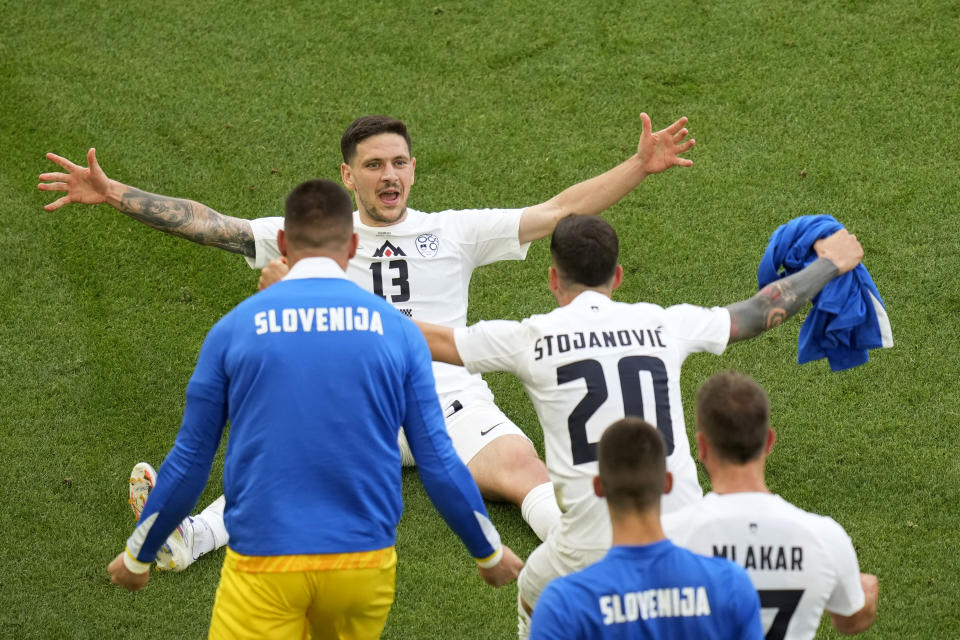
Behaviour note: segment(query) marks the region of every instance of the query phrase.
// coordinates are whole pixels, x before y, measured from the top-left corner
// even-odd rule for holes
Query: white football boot
[[[138,522],[149,494],[155,485],[156,479],[156,472],[150,464],[145,462],[139,462],[131,471],[129,483],[129,503],[137,520]]]
[[[194,540],[193,519],[187,516],[167,539],[165,543],[158,552],[156,559],[157,568],[162,570],[181,571],[194,562],[193,548]],[[130,474],[129,503],[138,521],[150,492],[155,487],[157,474],[153,467],[149,463],[141,462],[134,467]]]

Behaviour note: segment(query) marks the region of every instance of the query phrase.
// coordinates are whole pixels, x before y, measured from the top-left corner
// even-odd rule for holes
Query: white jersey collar
[[[333,259],[325,257],[307,257],[299,260],[295,263],[283,280],[288,280],[314,278],[339,278],[346,279],[346,274]]]
[[[595,290],[584,290],[573,299],[569,304],[576,304],[577,306],[596,305],[598,300],[602,300],[606,302],[610,302],[611,298]]]
[[[358,209],[354,211],[354,224],[355,230],[360,229],[364,230],[377,236],[382,236],[401,235],[405,233],[409,233],[408,227],[412,225],[416,228],[424,214],[420,211],[407,207],[406,214],[403,220],[396,223],[384,226],[373,226],[363,223],[360,217]]]

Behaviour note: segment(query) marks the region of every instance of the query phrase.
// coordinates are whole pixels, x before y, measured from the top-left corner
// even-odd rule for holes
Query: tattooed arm
[[[45,206],[45,210],[52,211],[70,203],[97,204],[106,203],[136,220],[156,229],[202,244],[213,246],[250,257],[255,255],[253,232],[249,220],[226,216],[202,204],[190,200],[173,198],[141,191],[108,178],[96,161],[95,148],[88,151],[88,168],[81,167],[62,157],[49,153],[47,158],[65,169],[67,173],[54,172],[41,174],[39,178],[45,182],[38,185],[39,190],[67,192],[65,196]]]
[[[813,246],[819,258],[799,272],[769,284],[751,298],[727,306],[731,318],[730,343],[752,338],[780,324],[803,308],[831,279],[856,267],[863,255],[862,247],[855,237],[844,229],[818,241]]]
[[[212,246],[250,257],[255,257],[255,250],[253,233],[249,220],[224,215],[205,205],[189,200],[167,197],[146,192],[122,184],[118,204],[107,202],[130,217],[158,230],[175,235],[200,244]]]

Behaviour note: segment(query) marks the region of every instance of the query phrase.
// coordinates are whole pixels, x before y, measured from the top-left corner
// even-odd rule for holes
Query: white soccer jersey
[[[597,474],[596,445],[607,426],[629,414],[642,417],[661,431],[668,448],[667,468],[675,475],[674,490],[664,499],[664,509],[670,511],[702,497],[685,429],[679,384],[681,364],[690,353],[705,351],[721,354],[729,340],[730,320],[727,309],[679,305],[665,309],[649,303],[629,304],[617,302],[598,292],[585,291],[567,305],[520,322],[500,321],[482,322],[455,331],[456,346],[470,372],[510,371],[521,379],[536,410],[544,433],[546,464],[564,514],[561,525],[564,540],[575,549],[608,548],[611,534],[605,502],[594,495],[591,479]]]
[[[760,596],[766,640],[800,640],[814,637],[824,610],[847,617],[860,610],[865,603],[857,557],[850,538],[841,526],[831,518],[803,511],[775,494],[756,493],[709,494],[700,502],[663,517],[664,532],[674,543],[705,555],[724,556],[745,568]]]
[[[466,326],[469,283],[475,267],[502,260],[525,258],[529,244],[519,244],[519,224],[523,209],[494,209],[451,211],[428,213],[407,209],[407,215],[401,223],[383,227],[367,226],[360,221],[359,212],[354,212],[354,230],[360,235],[356,257],[349,262],[347,276],[363,288],[384,298],[406,315],[427,322],[453,327]],[[251,220],[256,249],[255,258],[246,258],[252,268],[263,268],[273,259],[280,257],[276,232],[284,226],[282,216]],[[463,368],[435,362],[433,368],[439,394],[486,386],[480,375],[470,375]]]

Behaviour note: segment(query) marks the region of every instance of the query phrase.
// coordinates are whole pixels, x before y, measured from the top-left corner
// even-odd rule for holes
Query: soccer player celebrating
[[[394,597],[396,528],[402,511],[399,430],[404,425],[423,483],[435,506],[475,557],[484,580],[498,587],[514,578],[522,562],[498,538],[473,479],[449,442],[436,393],[428,348],[416,327],[391,305],[347,280],[344,271],[357,246],[349,195],[339,184],[317,179],[297,186],[286,201],[285,227],[277,239],[292,268],[285,281],[245,300],[220,320],[207,335],[188,387],[183,424],[125,549],[108,567],[114,582],[134,591],[145,586],[154,557],[173,529],[180,524],[203,490],[228,417],[231,425],[224,470],[225,513],[230,539],[212,616],[210,638],[303,638],[308,630],[314,638],[378,638]]]
[[[530,638],[536,640],[572,640],[696,638],[702,640],[759,640],[763,638],[758,597],[743,569],[726,560],[702,556],[676,546],[665,538],[660,521],[660,495],[670,492],[672,477],[665,467],[665,446],[659,431],[636,417],[619,420],[604,431],[597,448],[599,475],[592,480],[595,494],[606,499],[612,524],[612,547],[601,561],[581,571],[555,580],[545,589],[533,615]]]
[[[551,234],[558,219],[570,214],[598,214],[620,200],[648,176],[676,166],[692,166],[692,161],[680,156],[693,147],[683,117],[662,131],[653,132],[650,117],[641,113],[642,131],[636,154],[605,173],[568,188],[547,201],[521,209],[494,209],[425,213],[408,208],[407,201],[414,182],[416,160],[411,154],[411,140],[404,122],[385,116],[367,116],[355,120],[341,137],[341,179],[355,197],[354,227],[361,238],[357,253],[346,268],[349,279],[387,300],[404,314],[421,320],[456,327],[465,325],[470,277],[475,267],[500,260],[524,258],[530,242]],[[515,424],[500,411],[483,379],[459,368],[436,363],[434,373],[447,427],[459,456],[466,463],[485,498],[516,503],[534,532],[543,540],[560,516],[549,477],[531,442]],[[51,211],[70,203],[107,204],[151,227],[194,241],[242,254],[253,268],[261,268],[280,256],[276,240],[283,218],[244,219],[226,216],[196,202],[147,193],[109,179],[98,164],[94,149],[88,150],[88,169],[53,154],[46,156],[67,171],[41,174],[41,191],[67,191],[65,195],[44,208]],[[226,538],[216,505],[196,521],[201,526],[195,538],[191,519],[171,542],[182,561],[174,563],[179,569]],[[149,487],[139,466],[133,493],[140,496]]]
[[[823,612],[826,608],[836,629],[845,634],[856,634],[869,628],[877,617],[878,583],[876,575],[860,574],[857,557],[849,536],[833,519],[804,511],[771,493],[765,483],[765,461],[777,439],[769,424],[769,401],[763,389],[747,375],[729,371],[711,377],[698,390],[696,401],[696,436],[699,458],[710,476],[713,490],[700,502],[663,517],[663,527],[671,541],[699,553],[723,556],[744,566],[759,593],[761,604],[769,613],[765,621],[766,640],[808,640],[815,636]]]
[[[673,490],[663,498],[663,510],[668,513],[703,497],[685,430],[680,391],[681,363],[694,352],[722,353],[728,344],[755,336],[797,313],[829,280],[857,266],[863,253],[860,244],[844,229],[814,244],[818,259],[801,271],[767,286],[750,299],[710,309],[687,304],[664,308],[648,303],[629,304],[611,301],[610,295],[621,284],[623,272],[618,261],[618,235],[602,217],[573,216],[560,220],[552,236],[549,285],[560,308],[519,322],[491,321],[454,329],[418,322],[426,336],[435,360],[464,365],[470,372],[509,371],[520,378],[535,407],[544,433],[546,461],[563,513],[559,524],[529,558],[518,580],[520,635],[525,636],[529,614],[544,587],[554,578],[585,567],[602,557],[610,545],[610,527],[605,504],[593,492],[592,479],[596,472],[596,443],[607,426],[626,415],[640,416],[656,426],[666,442],[667,468],[674,475]]]

